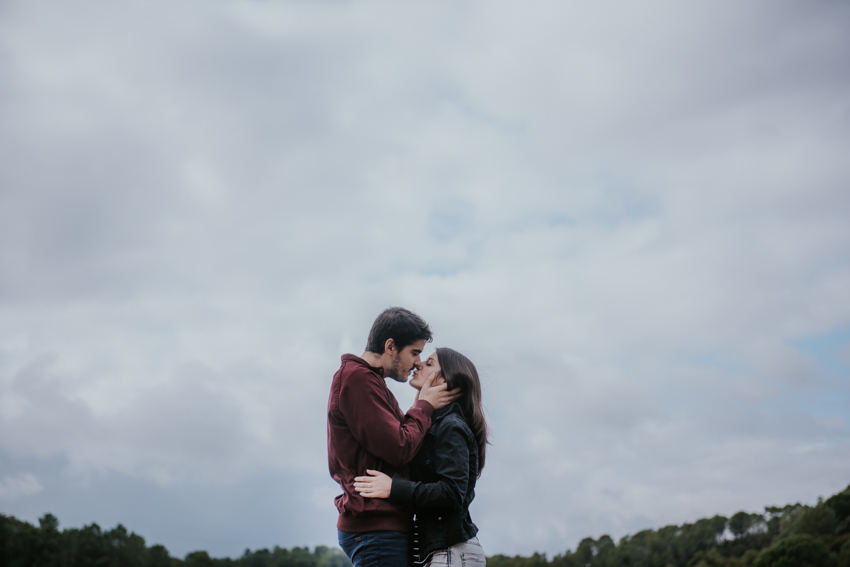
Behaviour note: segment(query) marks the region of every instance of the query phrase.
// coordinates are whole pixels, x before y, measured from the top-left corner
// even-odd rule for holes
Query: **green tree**
[[[595,543],[596,552],[593,564],[596,567],[613,567],[616,563],[617,546],[613,540],[609,535],[602,535]]]
[[[722,556],[716,548],[712,548],[707,552],[699,552],[688,562],[687,567],[725,567],[727,563],[726,559]]]
[[[35,567],[52,567],[59,565],[62,548],[62,537],[59,531],[59,522],[56,517],[48,513],[39,519],[39,529],[34,563]]]
[[[850,540],[847,540],[843,545],[840,550],[838,562],[838,567],[850,567]]]
[[[767,520],[768,534],[771,538],[781,533],[788,528],[789,525],[803,507],[800,503],[788,505],[781,508],[777,507],[765,507],[765,516]]]
[[[128,533],[126,529],[123,525],[119,524],[114,528],[104,534],[105,541],[110,551],[110,562],[111,567],[144,567],[146,556],[146,546],[143,538],[134,533]]]
[[[69,564],[74,567],[108,567],[110,559],[110,551],[109,544],[98,524],[94,523],[77,530],[70,531],[67,538],[70,559]]]
[[[12,546],[14,539],[14,533],[10,522],[8,522],[5,516],[0,515],[0,565],[5,566],[11,564],[12,554]]]
[[[747,566],[751,566],[757,557],[758,557],[759,553],[756,549],[748,549],[744,554],[741,559],[742,565]]]
[[[786,506],[786,508],[780,517],[779,524],[779,535],[784,536],[794,534],[796,525],[799,520],[811,507],[799,505],[792,508]]]
[[[570,551],[568,551],[563,554],[559,554],[554,557],[549,563],[550,567],[580,567],[578,562]],[[487,563],[490,564],[490,561],[488,557]]]
[[[830,554],[828,547],[823,542],[804,534],[795,534],[779,540],[778,542],[762,552],[753,564],[753,567],[833,567],[836,563],[836,557]]]
[[[169,554],[166,548],[162,545],[157,544],[147,549],[145,565],[148,567],[171,567],[172,563],[172,559]]]
[[[574,555],[579,565],[583,567],[591,565],[596,552],[596,546],[593,538],[584,538],[579,544]]]
[[[188,553],[185,557],[184,561],[185,567],[214,567],[214,562],[206,551],[196,551]]]
[[[352,567],[351,563],[345,555],[340,549],[330,548],[324,546],[320,546],[316,548],[314,553],[317,557],[317,567]]]
[[[850,529],[850,526],[847,521],[850,520],[850,485],[843,491],[833,496],[826,500],[825,504],[831,508],[832,508],[836,515],[838,522],[845,524],[845,529]]]
[[[816,536],[822,536],[832,534],[837,523],[836,513],[831,507],[822,503],[815,507],[805,510],[797,520],[793,528],[794,533]]]
[[[765,531],[766,527],[764,515],[758,514],[751,514],[742,511],[733,515],[729,520],[727,525],[729,529],[736,538],[740,538],[746,535],[751,531],[760,529]]]

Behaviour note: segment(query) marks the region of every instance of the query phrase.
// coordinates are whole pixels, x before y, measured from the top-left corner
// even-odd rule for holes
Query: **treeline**
[[[496,555],[487,559],[488,567],[850,567],[850,486],[843,491],[814,506],[796,504],[783,507],[767,507],[764,514],[738,512],[730,518],[718,516],[679,526],[672,525],[656,530],[645,530],[616,542],[606,534],[597,539],[587,538],[581,541],[575,551],[568,551],[549,560],[544,555],[536,554],[530,557]]]
[[[679,526],[667,526],[658,530],[647,530],[622,538],[617,542],[607,535],[582,540],[575,551],[568,551],[551,559],[539,553],[529,557],[496,555],[487,559],[488,567],[850,567],[850,487],[815,506],[796,504],[783,507],[767,507],[764,514],[740,512],[729,518],[718,516]],[[194,551],[181,559],[172,557],[162,545],[147,546],[143,538],[120,525],[105,532],[96,524],[61,530],[57,519],[48,513],[39,520],[39,527],[0,514],[0,567],[350,567],[350,563],[339,549],[318,546],[311,552],[308,548],[247,550],[240,558],[211,558],[206,551]]]
[[[307,548],[296,547],[290,550],[278,547],[253,551],[247,550],[240,558],[211,558],[206,551],[196,551],[188,554],[182,559],[172,557],[163,545],[147,546],[143,537],[128,531],[121,524],[105,532],[95,523],[79,529],[75,528],[60,530],[57,518],[48,513],[39,520],[39,527],[0,514],[0,567],[350,567],[351,563],[339,549],[317,546],[312,552]]]

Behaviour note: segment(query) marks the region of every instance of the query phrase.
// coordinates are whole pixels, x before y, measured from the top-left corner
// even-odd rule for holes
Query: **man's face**
[[[420,356],[427,342],[423,339],[405,347],[397,352],[396,356],[393,358],[389,376],[399,382],[406,382],[411,371],[421,366],[421,361]]]

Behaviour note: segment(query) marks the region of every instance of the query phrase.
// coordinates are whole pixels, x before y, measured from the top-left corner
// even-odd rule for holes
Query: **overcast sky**
[[[197,549],[235,557],[247,547],[336,545],[335,484],[326,472],[325,415],[329,385],[343,352],[361,354],[374,316],[390,304],[412,308],[432,324],[436,342],[468,354],[480,371],[493,442],[471,512],[487,554],[561,553],[586,536],[620,536],[640,530],[831,495],[850,484],[850,4],[841,1],[405,2],[195,0],[75,1],[5,0],[0,4],[0,512],[31,521],[50,511],[66,526],[123,524],[178,556]],[[409,386],[394,386],[403,408],[413,400]]]

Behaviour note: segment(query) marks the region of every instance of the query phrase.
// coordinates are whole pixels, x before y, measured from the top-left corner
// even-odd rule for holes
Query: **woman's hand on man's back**
[[[388,498],[391,492],[392,486],[392,478],[385,474],[379,471],[367,469],[368,476],[363,476],[355,477],[354,488],[361,496],[369,498]]]

